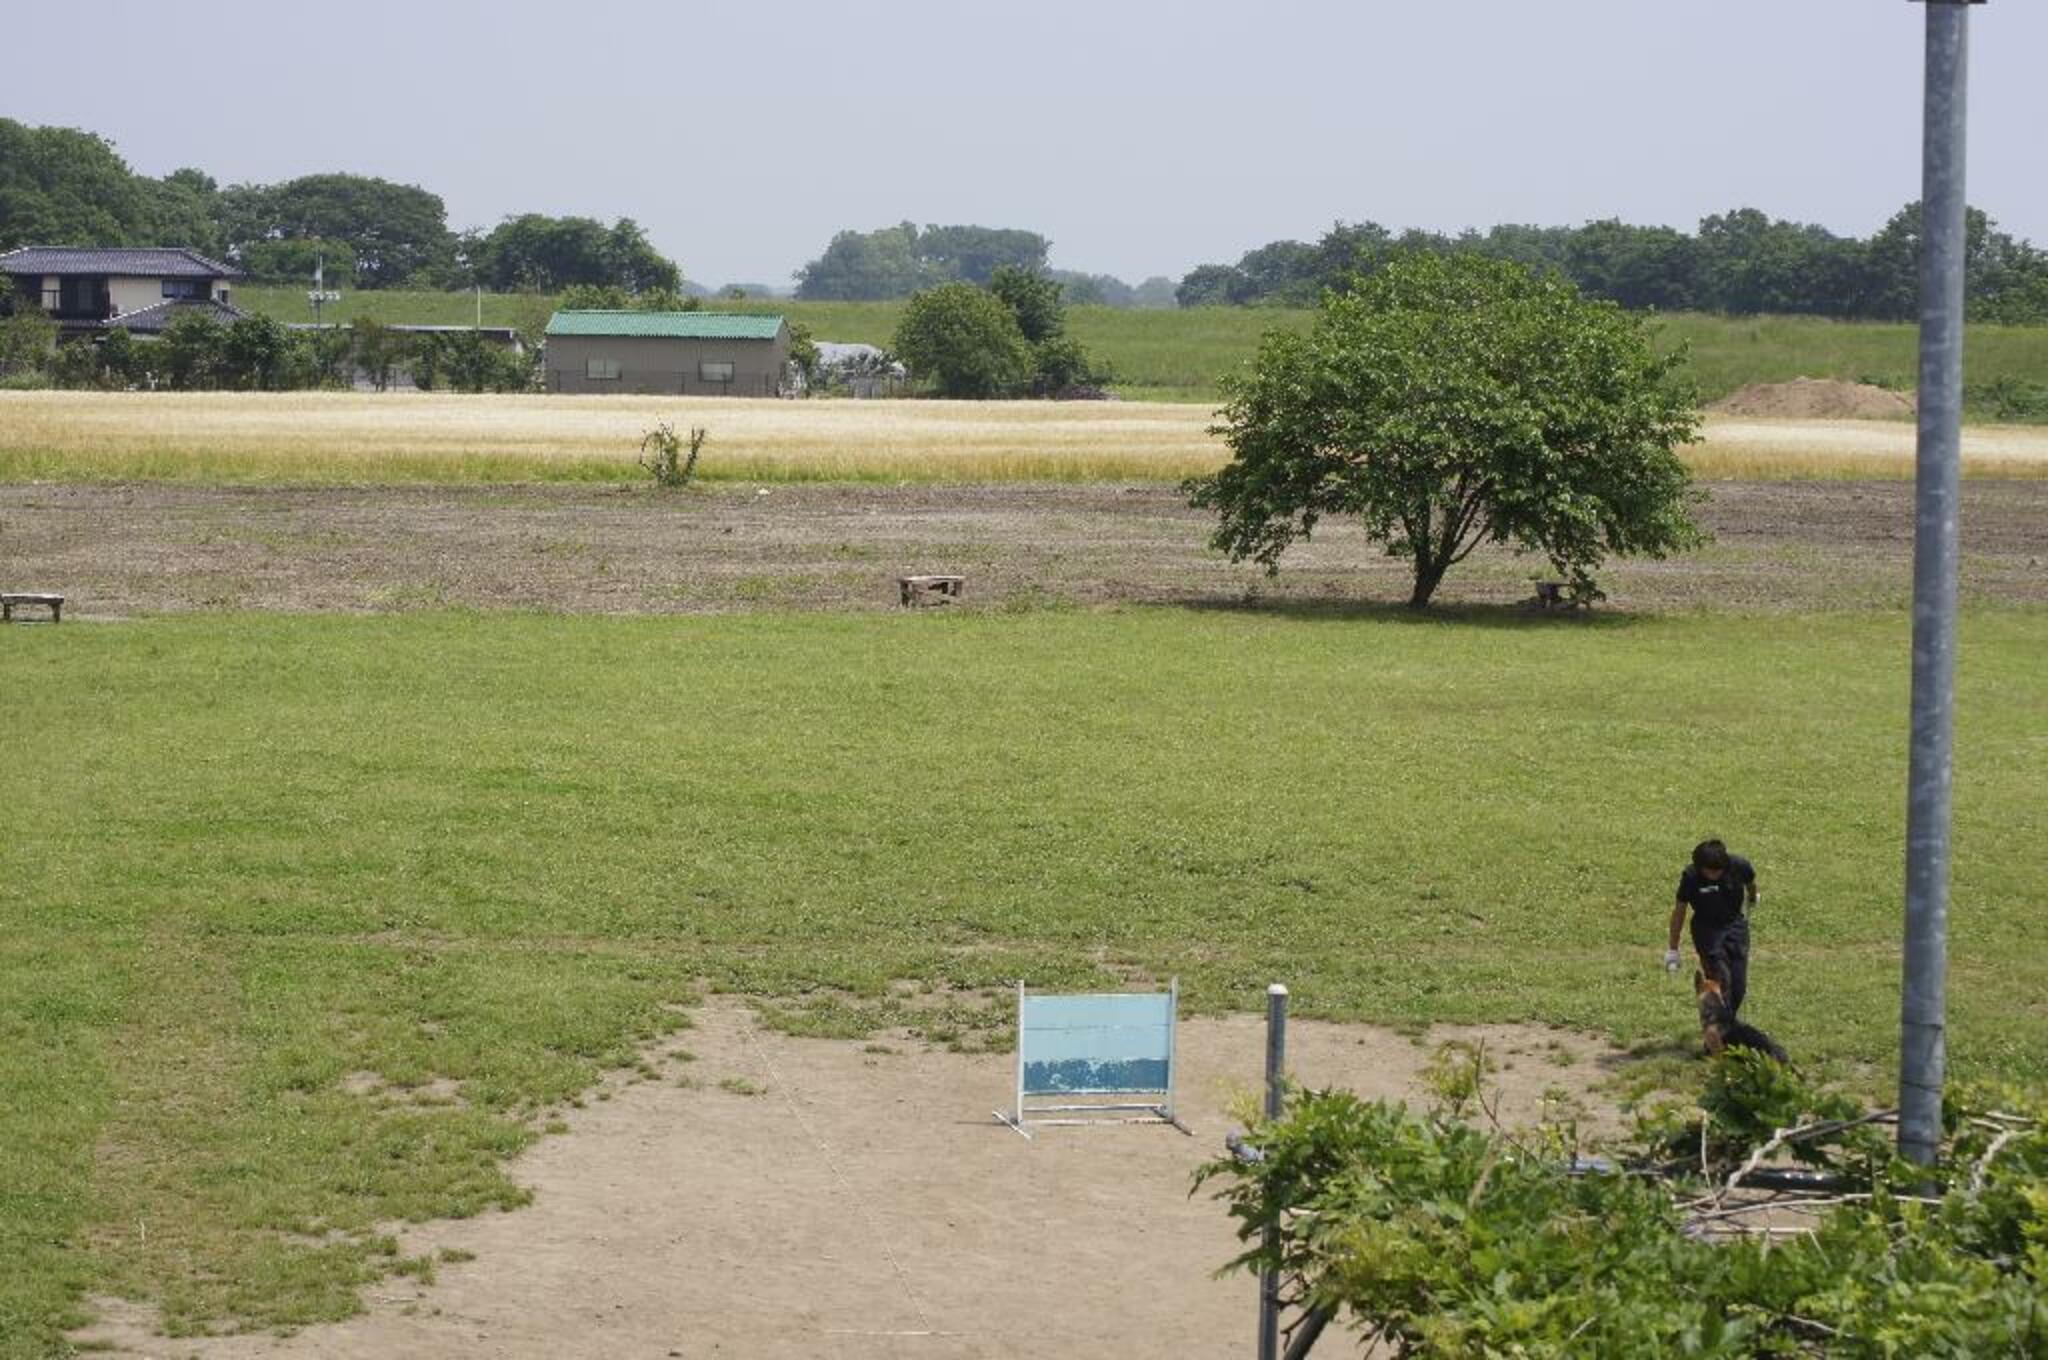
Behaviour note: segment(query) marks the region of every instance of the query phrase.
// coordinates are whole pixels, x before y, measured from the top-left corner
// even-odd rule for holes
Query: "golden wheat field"
[[[303,482],[615,480],[636,478],[639,440],[657,421],[709,431],[698,473],[707,480],[1056,481],[1167,481],[1214,469],[1226,457],[1208,406],[1135,403],[824,401],[421,394],[0,392],[0,480],[150,479]],[[1910,476],[1914,433],[1907,423],[1713,419],[1687,458],[1703,478]],[[1983,427],[1965,433],[1966,473],[1986,476],[2048,476],[2048,427]]]

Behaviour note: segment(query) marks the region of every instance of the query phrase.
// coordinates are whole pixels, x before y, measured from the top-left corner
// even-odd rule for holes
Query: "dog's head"
[[[1732,1017],[1718,981],[1696,970],[1695,975],[1695,990],[1704,1046],[1709,1054],[1718,1053],[1726,1044],[1726,1029]]]

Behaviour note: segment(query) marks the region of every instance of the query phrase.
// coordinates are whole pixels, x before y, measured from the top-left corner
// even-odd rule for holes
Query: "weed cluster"
[[[687,457],[683,455],[684,440],[678,436],[669,422],[662,421],[646,433],[641,442],[638,464],[652,475],[657,484],[664,487],[683,487],[692,480],[707,433],[703,427],[692,427],[687,438]]]

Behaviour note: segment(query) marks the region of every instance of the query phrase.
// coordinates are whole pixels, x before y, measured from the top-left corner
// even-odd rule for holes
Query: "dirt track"
[[[1252,1351],[1257,1286],[1245,1276],[1211,1277],[1239,1249],[1224,1207],[1189,1189],[1195,1166],[1221,1153],[1232,1099],[1260,1079],[1264,1021],[1252,1015],[1182,1022],[1182,1115],[1193,1137],[1159,1126],[1044,1130],[1030,1143],[992,1119],[991,1108],[1010,1104],[1011,1057],[946,1053],[895,1037],[879,1051],[858,1042],[790,1038],[761,1029],[740,1005],[712,1003],[683,1036],[696,1061],[663,1063],[657,1081],[618,1085],[512,1166],[536,1203],[516,1212],[404,1230],[409,1253],[453,1248],[476,1259],[442,1267],[432,1287],[395,1277],[371,1288],[364,1316],[290,1337],[160,1338],[146,1310],[107,1300],[84,1339],[123,1355],[206,1360],[438,1360],[478,1356],[541,1360],[733,1356],[757,1360],[1018,1360],[1102,1354],[1223,1360]],[[1485,1042],[1508,1122],[1541,1118],[1546,1091],[1561,1093],[1560,1115],[1612,1072],[1621,1055],[1582,1037],[1528,1025],[1433,1033]],[[1416,1099],[1433,1045],[1370,1027],[1297,1022],[1289,1027],[1290,1070],[1304,1083]]]
[[[0,484],[0,586],[66,593],[68,619],[218,609],[363,612],[443,606],[634,614],[893,607],[899,573],[964,573],[970,604],[1093,603],[1393,602],[1404,598],[1404,571],[1347,524],[1327,523],[1312,544],[1291,550],[1277,579],[1206,550],[1210,520],[1167,487],[793,485],[662,494],[645,488],[505,487],[258,488],[155,485]],[[1911,486],[1903,482],[1715,483],[1701,516],[1717,537],[1710,549],[1665,563],[1619,563],[1603,576],[1615,608],[1653,610],[1718,605],[1754,610],[1902,605],[1910,594]],[[2048,600],[2048,481],[1966,483],[1963,510],[1964,593],[1976,601]],[[1505,604],[1526,597],[1541,562],[1494,553],[1477,556],[1447,580],[1441,601]]]

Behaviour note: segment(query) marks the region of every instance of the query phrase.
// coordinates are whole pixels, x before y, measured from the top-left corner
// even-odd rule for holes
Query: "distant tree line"
[[[367,289],[484,287],[496,291],[557,291],[575,286],[612,287],[633,294],[656,288],[678,293],[685,285],[679,267],[654,248],[637,222],[623,217],[608,227],[591,218],[524,214],[510,217],[489,230],[451,231],[441,196],[419,187],[353,174],[315,174],[280,183],[220,186],[208,173],[187,167],[158,180],[133,172],[108,142],[92,133],[0,119],[0,252],[24,245],[182,246],[235,264],[257,282],[306,282],[322,258],[329,286]]]
[[[868,232],[842,231],[834,235],[823,253],[796,272],[798,300],[871,301],[902,299],[946,283],[963,283],[986,288],[1000,269],[1008,268],[1061,283],[1069,304],[1123,307],[1173,307],[1173,282],[1161,275],[1134,286],[1110,275],[1048,269],[1049,240],[1039,233],[1018,229],[963,225],[922,227],[907,221]]]
[[[1471,254],[1559,271],[1586,293],[1631,308],[1747,314],[1807,314],[1845,319],[1908,320],[1917,316],[1920,207],[1908,204],[1868,239],[1837,235],[1822,227],[1776,219],[1749,207],[1703,219],[1695,233],[1607,220],[1576,227],[1502,226],[1452,235],[1416,230],[1397,233],[1374,222],[1338,223],[1313,244],[1285,239],[1251,250],[1234,265],[1205,264],[1185,275],[1175,292],[1179,306],[1250,305],[1313,306],[1326,288],[1343,292],[1405,253]],[[2048,322],[2048,253],[1999,230],[1981,210],[1969,210],[1966,263],[1969,316],[1973,321],[2033,324]]]

